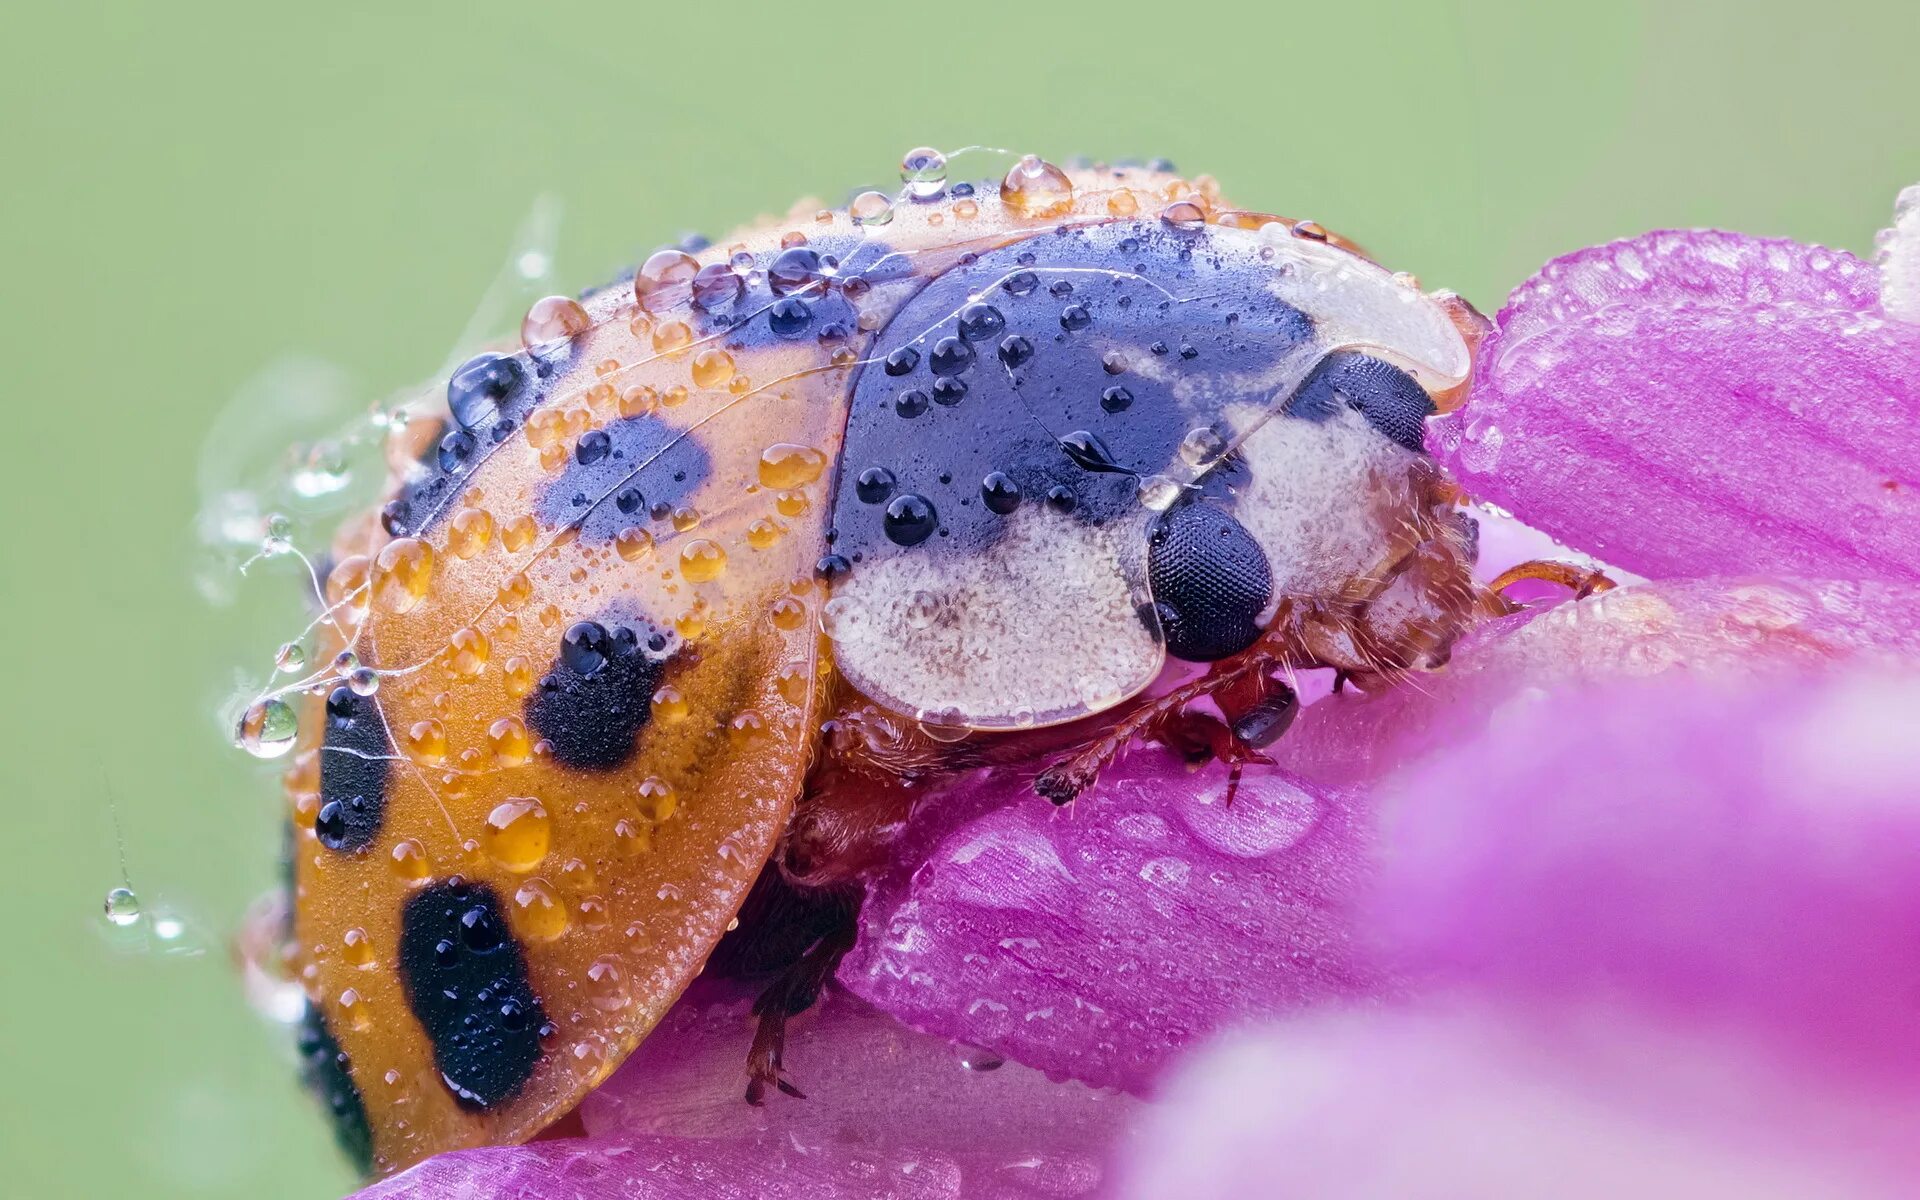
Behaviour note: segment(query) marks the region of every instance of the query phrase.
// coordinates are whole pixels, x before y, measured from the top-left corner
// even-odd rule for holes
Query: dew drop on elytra
[[[940,195],[944,189],[947,173],[947,158],[938,149],[922,146],[909,151],[901,161],[900,175],[908,196],[916,200],[928,200]]]

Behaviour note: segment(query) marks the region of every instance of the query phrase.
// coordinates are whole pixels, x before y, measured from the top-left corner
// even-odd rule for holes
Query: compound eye
[[[1333,417],[1343,403],[1362,414],[1373,427],[1386,437],[1414,453],[1424,453],[1424,421],[1435,409],[1426,391],[1410,375],[1382,359],[1352,352],[1339,352],[1328,355],[1303,382],[1286,405],[1286,415],[1317,422]]]
[[[1169,654],[1187,661],[1213,661],[1245,650],[1261,633],[1259,619],[1271,600],[1273,587],[1272,569],[1261,546],[1247,529],[1228,512],[1207,502],[1194,502],[1170,510],[1155,523],[1149,535],[1148,579]]]

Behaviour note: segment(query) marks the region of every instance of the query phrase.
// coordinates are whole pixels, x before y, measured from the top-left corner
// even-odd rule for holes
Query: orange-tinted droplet
[[[407,728],[403,741],[408,755],[416,761],[426,765],[438,765],[445,760],[448,746],[444,725],[434,718],[415,722]]]
[[[1071,181],[1061,169],[1033,154],[1022,157],[1004,176],[1000,189],[1001,200],[1016,214],[1028,218],[1041,219],[1065,215],[1072,210],[1074,198]]]
[[[510,552],[518,553],[532,544],[537,534],[537,523],[533,515],[523,513],[507,523],[501,531],[502,545]]]
[[[642,813],[657,823],[667,820],[677,808],[677,799],[673,787],[656,776],[648,776],[637,788],[636,797]]]
[[[644,528],[636,527],[629,527],[617,532],[614,542],[616,551],[623,560],[635,561],[646,555],[653,545],[652,535]]]
[[[651,339],[654,350],[661,353],[670,353],[683,349],[691,343],[693,335],[688,325],[679,321],[667,321],[654,328]]]
[[[792,518],[802,516],[809,511],[811,504],[804,492],[794,491],[783,491],[776,494],[775,501],[776,509],[781,515]]]
[[[685,719],[689,713],[689,705],[684,695],[676,688],[668,686],[657,690],[652,698],[652,710],[654,719],[666,723],[676,723]]]
[[[826,456],[820,451],[811,447],[789,443],[776,443],[763,450],[758,466],[759,481],[765,487],[784,490],[802,487],[819,479],[826,465]]]
[[[433,572],[434,554],[430,545],[416,538],[398,538],[384,546],[375,562],[373,587],[376,603],[385,611],[399,613],[411,611],[429,592]]]
[[[449,526],[448,549],[460,559],[472,559],[483,551],[490,542],[493,534],[493,520],[491,514],[484,510],[473,508],[463,508],[453,516]]]
[[[397,877],[411,883],[425,880],[430,872],[430,865],[423,847],[417,840],[405,839],[395,844],[390,854],[390,866]]]
[[[705,389],[719,388],[727,384],[733,377],[735,370],[734,360],[727,351],[716,347],[703,350],[694,357],[691,368],[691,375],[695,386]]]
[[[1119,217],[1130,217],[1136,215],[1139,210],[1138,200],[1132,191],[1126,188],[1120,188],[1113,191],[1107,198],[1107,209],[1110,214]]]
[[[719,578],[726,570],[727,558],[725,550],[717,543],[704,537],[689,542],[682,548],[680,556],[682,575],[690,582],[708,582]]]
[[[355,927],[347,930],[342,938],[342,959],[350,965],[358,967],[364,967],[373,964],[373,952],[370,940],[365,930]]]
[[[617,849],[624,855],[634,855],[649,852],[652,848],[652,839],[651,830],[645,823],[624,817],[616,821],[613,830]]]
[[[760,518],[750,523],[746,531],[746,535],[749,546],[756,550],[764,550],[773,546],[778,540],[782,531],[782,527],[768,518]]]
[[[482,674],[489,661],[491,648],[487,638],[474,628],[468,627],[456,631],[450,640],[450,666],[457,675],[470,678]]]
[[[518,716],[507,716],[495,720],[489,727],[488,733],[489,743],[495,760],[501,767],[518,767],[529,761],[532,756],[532,742],[523,722]]]
[[[328,574],[326,592],[329,608],[353,620],[359,620],[367,610],[370,598],[369,589],[371,562],[366,556],[354,555],[340,560]]]
[[[534,797],[514,797],[502,802],[489,813],[482,835],[482,845],[488,857],[504,869],[516,872],[530,872],[547,856],[551,840],[551,822],[543,805]]]
[[[782,697],[792,704],[797,705],[804,704],[808,697],[812,686],[809,672],[798,666],[789,666],[782,669],[776,678],[776,687]]]
[[[509,697],[521,698],[530,692],[534,681],[532,665],[524,656],[511,656],[503,665],[503,682],[505,690]]]
[[[769,610],[771,619],[777,628],[790,631],[803,627],[806,623],[806,608],[800,601],[791,596],[782,596],[774,601]]]
[[[532,583],[524,573],[515,573],[502,582],[497,594],[499,604],[510,611],[517,610],[525,605],[532,597]]]
[[[523,940],[537,943],[554,941],[565,933],[571,921],[565,904],[545,880],[534,878],[526,881],[514,892],[511,922],[515,930]]]

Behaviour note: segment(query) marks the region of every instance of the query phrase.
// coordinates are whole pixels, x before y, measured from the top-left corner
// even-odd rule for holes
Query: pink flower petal
[[[839,972],[847,987],[917,1028],[987,1047],[1047,1072],[1097,1085],[1143,1089],[1171,1056],[1196,1039],[1255,1014],[1380,992],[1386,981],[1359,960],[1350,938],[1349,903],[1366,859],[1367,832],[1353,795],[1296,783],[1277,771],[1251,771],[1231,809],[1224,804],[1225,771],[1215,765],[1196,776],[1164,752],[1140,751],[1123,760],[1069,810],[1056,810],[1030,792],[1026,779],[1003,774],[929,803],[902,868],[871,892],[862,919],[861,942]]]
[[[1649,577],[1759,572],[1842,578],[1920,579],[1920,329],[1881,314],[1874,268],[1840,251],[1704,230],[1653,233],[1557,259],[1513,293],[1480,357],[1473,398],[1463,411],[1432,423],[1432,445],[1470,491],[1570,545]]]
[[[1413,677],[1391,691],[1372,696],[1342,693],[1308,707],[1274,752],[1283,766],[1301,776],[1335,786],[1360,786],[1433,751],[1467,741],[1496,721],[1514,697],[1600,680],[1679,674],[1745,677],[1818,671],[1876,656],[1920,662],[1920,588],[1894,583],[1818,583],[1782,580],[1699,580],[1640,584],[1490,624],[1463,640],[1445,671]]]
[[[1421,988],[1427,1010],[1316,1015],[1219,1047],[1169,1086],[1132,1154],[1125,1196],[1559,1197],[1891,1197],[1911,1195],[1920,1171],[1920,1021],[1914,1020],[1920,981],[1920,678],[1862,671],[1824,680],[1639,679],[1564,692],[1511,706],[1497,727],[1407,771],[1382,806],[1381,865],[1362,914]]]
[[[754,1023],[744,994],[703,984],[681,1001],[627,1062],[585,1101],[581,1114],[589,1136],[444,1155],[362,1194],[384,1200],[462,1195],[635,1200],[769,1197],[928,1200],[1054,1200],[1091,1195],[1103,1182],[1108,1161],[1142,1105],[1127,1095],[1047,1080],[1036,1071],[908,1029],[835,988],[790,1024],[785,1062],[807,1098],[776,1096],[757,1109],[744,1102],[745,1062]]]
[[[1317,1015],[1230,1040],[1196,1059],[1172,1083],[1135,1148],[1118,1195],[1131,1199],[1238,1200],[1248,1197],[1340,1197],[1344,1200],[1616,1200],[1620,1197],[1682,1197],[1686,1200],[1888,1200],[1912,1196],[1920,1158],[1912,1132],[1920,1118],[1920,1099],[1910,1092],[1861,1090],[1757,1057],[1738,1040],[1676,1036],[1668,1029],[1617,1012],[1557,1023],[1523,1009],[1494,1005],[1441,1014],[1379,1012]]]
[[[1819,684],[1793,679],[1738,684],[1672,679],[1555,696],[1509,710],[1498,730],[1407,771],[1385,818],[1387,851],[1369,924],[1413,966],[1505,996],[1620,993],[1659,1007],[1670,1024],[1689,1019],[1751,1027],[1772,1044],[1920,1083],[1920,683],[1867,675]]]
[[[757,1108],[743,1102],[746,1058],[755,1023],[746,997],[720,1002],[682,1001],[614,1076],[586,1099],[581,1115],[593,1135],[666,1134],[810,1147],[837,1154],[908,1151],[953,1161],[970,1180],[998,1178],[1004,1185],[1039,1174],[1096,1180],[1107,1149],[1140,1105],[1121,1093],[1050,1081],[1037,1072],[980,1049],[910,1030],[851,995],[831,987],[814,1008],[790,1021],[784,1060],[791,1080],[807,1094],[805,1099],[776,1096]]]

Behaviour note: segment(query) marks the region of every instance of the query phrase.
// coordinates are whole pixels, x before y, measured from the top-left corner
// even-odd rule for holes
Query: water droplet
[[[1017,334],[1008,336],[1000,342],[997,351],[1000,360],[1008,369],[1014,369],[1023,365],[1033,357],[1034,349],[1032,343],[1025,337]]]
[[[1130,189],[1120,188],[1113,191],[1107,198],[1107,209],[1111,215],[1124,218],[1136,215],[1139,209],[1138,199]]]
[[[1201,426],[1190,430],[1183,439],[1179,447],[1179,453],[1182,459],[1192,467],[1202,467],[1215,461],[1225,454],[1228,448],[1227,440],[1213,427]]]
[[[1004,472],[993,472],[983,479],[980,490],[983,502],[991,512],[1001,515],[1009,514],[1018,507],[1022,498],[1021,490],[1012,478]]]
[[[675,306],[692,287],[700,270],[697,260],[682,250],[664,249],[650,255],[636,272],[634,283],[635,298],[641,309],[650,312],[660,312]]]
[[[139,922],[142,916],[142,909],[139,897],[128,887],[115,887],[106,893],[103,908],[105,918],[110,925],[122,928],[131,926]]]
[[[792,338],[800,336],[812,322],[813,312],[811,305],[799,297],[791,296],[779,299],[770,307],[768,315],[769,327],[776,336],[783,338]]]
[[[929,357],[929,368],[935,376],[953,376],[965,371],[974,362],[974,352],[968,341],[960,337],[950,336],[939,339]]]
[[[819,290],[829,276],[818,253],[810,248],[800,244],[783,250],[768,267],[767,276],[769,286],[775,296],[785,296],[811,289]]]
[[[1000,195],[1003,202],[1018,215],[1035,220],[1065,215],[1072,210],[1074,197],[1071,181],[1061,169],[1035,155],[1025,155],[1006,174],[1000,186]]]
[[[813,448],[789,443],[776,443],[763,450],[758,467],[759,482],[765,487],[784,490],[801,487],[816,481],[823,473],[826,463],[825,454]]]
[[[1005,1065],[1006,1061],[1005,1057],[991,1050],[981,1047],[960,1043],[954,1043],[957,1058],[963,1069],[975,1072],[988,1072],[996,1070]]]
[[[405,839],[395,844],[390,854],[389,865],[396,876],[402,880],[411,883],[423,881],[428,877],[431,869],[424,848],[417,840]]]
[[[968,341],[979,341],[990,340],[1000,335],[1006,326],[1004,316],[998,308],[988,303],[977,302],[966,305],[960,312],[957,324],[959,335]]]
[[[875,226],[887,224],[894,218],[892,199],[880,191],[865,191],[854,197],[849,206],[849,214],[855,225],[863,226]]]
[[[909,546],[919,544],[932,535],[938,525],[938,515],[932,503],[924,497],[911,493],[904,493],[894,497],[886,506],[882,527],[887,537],[898,545]]]
[[[523,320],[520,331],[523,345],[530,348],[550,342],[574,337],[591,329],[591,320],[583,306],[570,297],[556,295],[542,298],[531,305]]]
[[[1062,309],[1059,319],[1061,327],[1068,332],[1079,331],[1089,326],[1092,322],[1091,312],[1084,306],[1079,304],[1071,304]]]
[[[704,311],[711,311],[733,305],[743,293],[746,283],[728,264],[712,264],[699,270],[691,283],[691,301],[693,306]]]
[[[351,477],[343,452],[338,444],[331,442],[321,442],[308,449],[290,475],[289,483],[295,494],[306,499],[314,499],[335,493],[347,486]]]
[[[444,762],[448,747],[446,733],[441,722],[432,718],[415,722],[408,727],[403,737],[404,749],[410,757],[424,765],[438,765]]]
[[[235,737],[237,744],[254,756],[265,759],[279,758],[293,748],[298,729],[297,718],[291,706],[276,697],[254,701],[244,712],[238,724]]]
[[[1060,446],[1076,464],[1085,470],[1097,472],[1124,473],[1125,469],[1116,463],[1109,449],[1099,437],[1085,430],[1075,430],[1061,437]]]
[[[947,175],[947,158],[937,149],[922,146],[912,149],[901,159],[900,176],[908,196],[915,200],[931,200],[942,193]]]
[[[546,857],[550,847],[551,825],[547,812],[537,798],[515,797],[502,802],[489,813],[482,834],[482,844],[487,856],[504,869],[519,873],[531,871]]]
[[[719,544],[708,539],[703,538],[690,541],[680,550],[681,574],[690,582],[708,582],[718,578],[724,573],[727,562],[727,554]]]
[[[733,378],[735,371],[735,361],[727,351],[717,348],[710,348],[702,351],[694,357],[691,369],[691,377],[695,386],[704,389],[713,389],[725,386]]]
[[[769,610],[770,619],[777,628],[788,631],[796,630],[804,626],[806,619],[806,608],[798,600],[790,596],[784,596],[775,600]]]
[[[354,694],[365,697],[375,694],[380,687],[380,676],[374,669],[364,666],[356,666],[344,676],[348,687]]]
[[[896,479],[892,472],[884,467],[868,467],[857,477],[855,488],[857,497],[862,503],[875,504],[884,501],[892,494],[896,485]]]
[[[1171,507],[1181,493],[1181,487],[1175,480],[1163,475],[1153,475],[1141,479],[1137,493],[1140,502],[1146,507],[1154,511],[1164,511]]]
[[[499,415],[499,405],[522,381],[524,370],[518,358],[494,353],[483,353],[469,360],[453,372],[448,382],[447,399],[453,419],[462,429],[473,429],[491,425]]]
[[[498,765],[509,768],[522,766],[532,758],[532,742],[523,721],[518,716],[508,716],[497,719],[489,726],[488,737],[493,756]]]
[[[382,548],[374,564],[373,593],[376,601],[384,610],[398,614],[410,611],[427,595],[431,583],[435,554],[428,543],[414,538],[398,538]]]
[[[649,776],[636,787],[636,799],[642,814],[657,823],[669,819],[677,808],[677,798],[672,786],[656,776]]]
[[[676,723],[685,719],[689,714],[689,705],[684,695],[676,688],[669,686],[658,689],[652,698],[652,711],[655,719],[665,724]]]
[[[1178,227],[1190,227],[1204,225],[1206,220],[1206,210],[1198,203],[1191,199],[1182,199],[1173,202],[1162,209],[1159,215],[1163,223]]]
[[[545,880],[534,877],[521,884],[512,897],[513,905],[510,920],[515,929],[524,940],[537,943],[554,941],[565,933],[571,921],[565,904]]]
[[[929,592],[916,591],[909,599],[905,612],[906,623],[913,629],[926,629],[933,625],[938,615],[940,604],[938,597]]]
[[[275,660],[276,669],[284,673],[297,673],[307,665],[307,655],[305,650],[298,642],[290,642],[282,645],[276,655]]]
[[[373,964],[374,958],[371,942],[365,930],[355,927],[347,930],[342,936],[341,951],[343,960],[350,965],[357,967],[365,967]]]
[[[470,627],[465,627],[453,633],[449,643],[451,668],[458,675],[469,678],[475,677],[483,672],[490,659],[490,644],[485,635]]]

